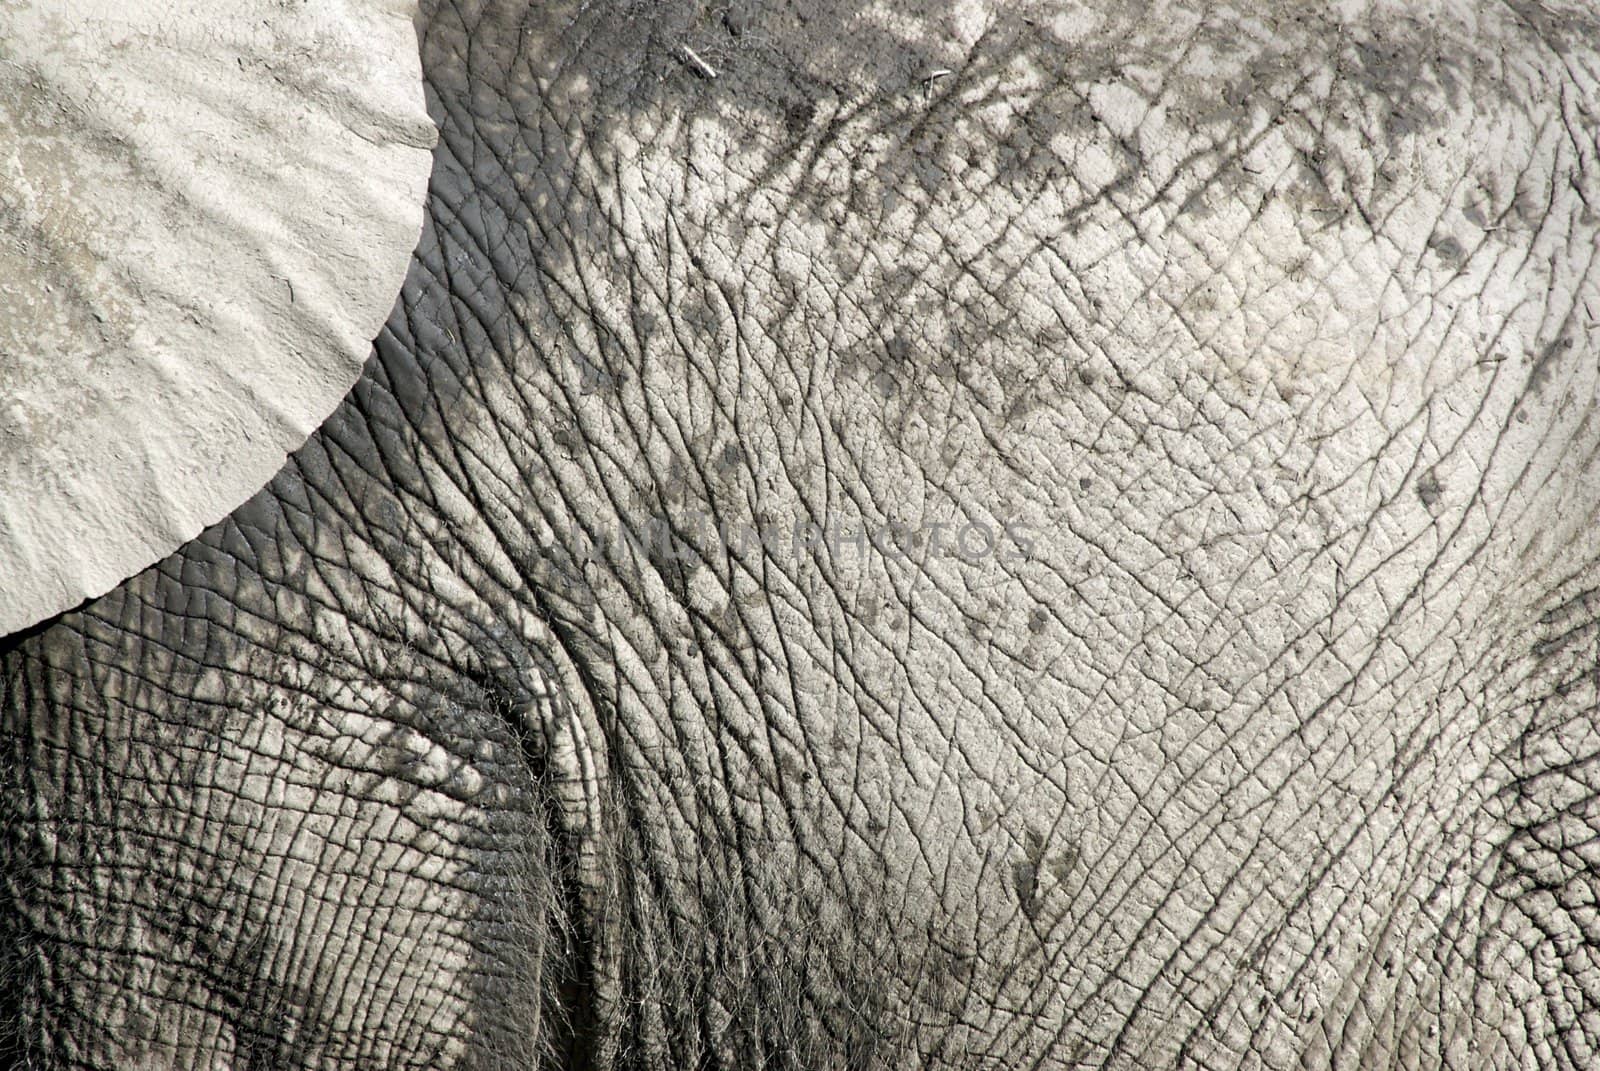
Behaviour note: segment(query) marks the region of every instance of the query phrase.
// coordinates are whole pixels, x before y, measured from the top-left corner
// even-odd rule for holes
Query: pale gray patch
[[[420,229],[434,133],[424,107],[411,4],[397,0],[349,0],[309,7],[253,2],[198,19],[161,4],[106,2],[63,10],[52,4],[7,5],[0,13],[0,165],[8,179],[0,197],[0,508],[1,635],[102,593],[192,537],[261,487],[334,407],[355,381],[402,282]]]

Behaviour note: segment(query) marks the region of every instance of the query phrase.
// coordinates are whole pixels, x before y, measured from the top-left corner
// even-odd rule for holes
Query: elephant
[[[1589,1068],[1600,1066],[1600,360],[1599,14],[1580,0],[1367,0],[1318,10],[1288,2],[775,4],[424,0],[414,21],[419,83],[436,138],[414,248],[356,379],[262,485],[248,488],[78,604],[38,611],[0,646],[0,970],[10,1066],[49,1068]],[[272,369],[275,320],[247,329]]]

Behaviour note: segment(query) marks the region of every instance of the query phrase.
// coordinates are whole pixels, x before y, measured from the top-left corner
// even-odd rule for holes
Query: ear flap
[[[257,0],[198,9],[151,0],[87,0],[67,6],[45,0],[0,5],[0,329],[0,636],[103,593],[217,521],[267,482],[353,385],[400,288],[420,232],[435,129],[425,110],[411,1],[335,0],[289,4]]]

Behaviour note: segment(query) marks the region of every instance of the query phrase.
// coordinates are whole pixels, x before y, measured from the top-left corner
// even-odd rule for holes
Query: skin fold
[[[418,25],[429,110],[439,128],[424,234],[361,381],[269,485],[225,520],[102,598],[3,642],[0,662],[0,978],[8,1065],[53,1068],[1592,1068],[1600,1059],[1600,826],[1597,251],[1600,19],[1579,3],[1352,4],[1320,15],[1298,5],[534,5],[426,4]]]

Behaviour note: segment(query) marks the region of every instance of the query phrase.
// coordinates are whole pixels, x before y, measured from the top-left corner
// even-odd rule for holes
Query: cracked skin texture
[[[1338,20],[1285,4],[982,7],[500,5],[433,5],[420,31],[438,144],[425,232],[401,297],[358,387],[268,487],[224,522],[104,598],[5,644],[1,816],[7,1057],[34,1067],[1590,1068],[1600,1059],[1600,764],[1596,216],[1600,21],[1577,4],[1352,4]],[[855,546],[718,545],[702,515],[733,524],[1021,524],[1032,536],[1027,554],[859,553]],[[613,538],[654,522],[679,534],[670,554]]]

